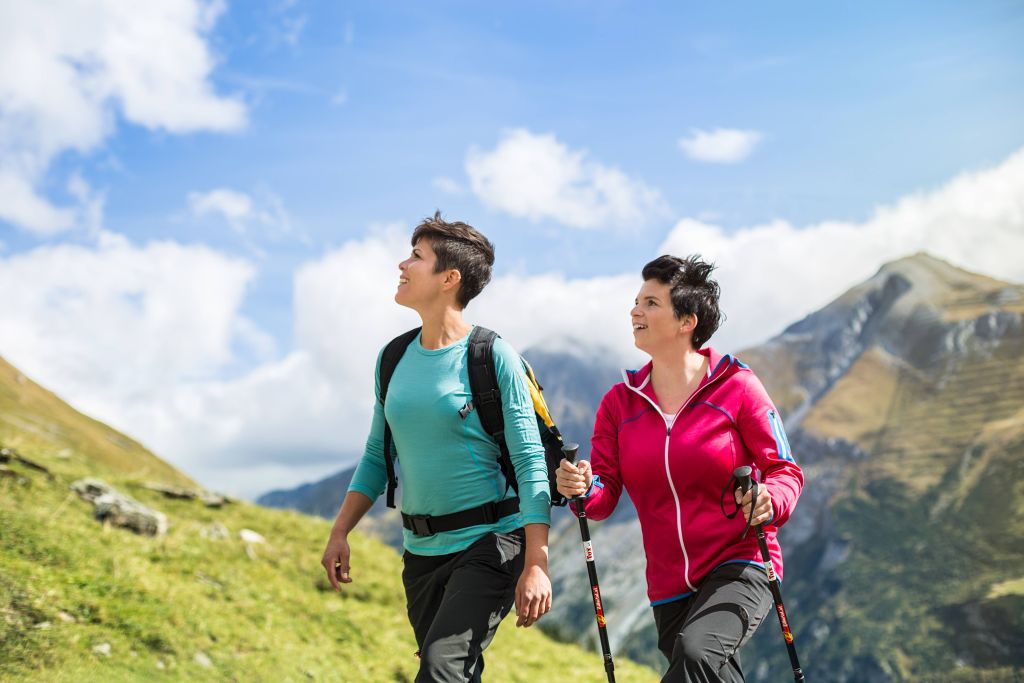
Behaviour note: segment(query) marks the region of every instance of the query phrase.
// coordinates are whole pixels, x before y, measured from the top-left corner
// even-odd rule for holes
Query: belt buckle
[[[431,516],[429,515],[412,515],[410,518],[413,534],[417,536],[429,536],[434,535],[430,522]]]

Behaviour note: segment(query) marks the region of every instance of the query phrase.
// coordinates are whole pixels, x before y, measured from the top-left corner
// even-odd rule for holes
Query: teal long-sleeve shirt
[[[484,430],[475,409],[464,420],[458,413],[472,398],[468,376],[468,336],[437,351],[423,348],[419,336],[412,341],[396,367],[389,386],[385,406],[380,405],[380,354],[377,361],[374,415],[365,449],[348,490],[359,492],[374,500],[384,492],[388,480],[383,455],[384,418],[390,426],[400,466],[400,483],[403,511],[409,514],[443,515],[516,495],[507,485],[498,465],[499,448]],[[519,485],[521,511],[489,525],[479,525],[425,537],[416,536],[404,529],[404,546],[410,553],[433,556],[462,551],[489,531],[507,532],[530,523],[550,524],[550,499],[544,453],[521,359],[511,346],[498,337],[493,346],[494,366],[502,397],[506,441]]]

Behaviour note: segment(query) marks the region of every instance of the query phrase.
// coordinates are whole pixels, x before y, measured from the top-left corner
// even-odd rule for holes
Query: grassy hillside
[[[59,682],[166,680],[411,682],[416,670],[415,647],[404,613],[400,557],[380,543],[361,534],[353,537],[355,583],[338,595],[327,585],[318,562],[330,524],[309,516],[239,503],[215,510],[196,500],[168,499],[141,484],[153,480],[189,486],[189,480],[136,443],[79,414],[4,364],[0,380],[0,444],[51,470],[47,474],[13,459],[0,479],[0,680]],[[494,681],[601,680],[604,672],[598,655],[552,641],[535,629],[516,629],[513,621],[503,625],[487,656],[487,678]],[[92,507],[70,492],[69,483],[83,475],[99,475],[124,492],[169,516],[168,536],[156,539],[101,525],[92,518]],[[653,671],[623,662],[616,667],[621,681],[655,681]],[[266,543],[247,546],[238,536],[245,527],[264,535]]]
[[[191,479],[151,453],[136,441],[77,411],[54,394],[31,381],[17,369],[0,357],[0,443],[10,448],[47,454],[55,471],[100,476],[113,475],[133,481],[159,481],[180,486],[196,486]]]

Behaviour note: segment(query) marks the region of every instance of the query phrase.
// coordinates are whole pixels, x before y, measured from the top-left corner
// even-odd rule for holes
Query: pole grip
[[[576,459],[579,448],[579,444],[571,442],[563,444],[562,448],[563,456],[570,464],[575,464]]]
[[[734,478],[738,483],[742,493],[745,494],[751,487],[751,481],[752,468],[749,466],[742,466],[735,469],[733,475]]]

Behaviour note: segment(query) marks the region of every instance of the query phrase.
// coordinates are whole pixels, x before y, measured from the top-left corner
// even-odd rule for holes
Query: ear
[[[698,323],[698,317],[694,314],[686,314],[680,320],[679,332],[683,334],[692,334]]]
[[[444,292],[458,287],[461,283],[461,272],[457,269],[452,268],[446,271],[442,286]]]

